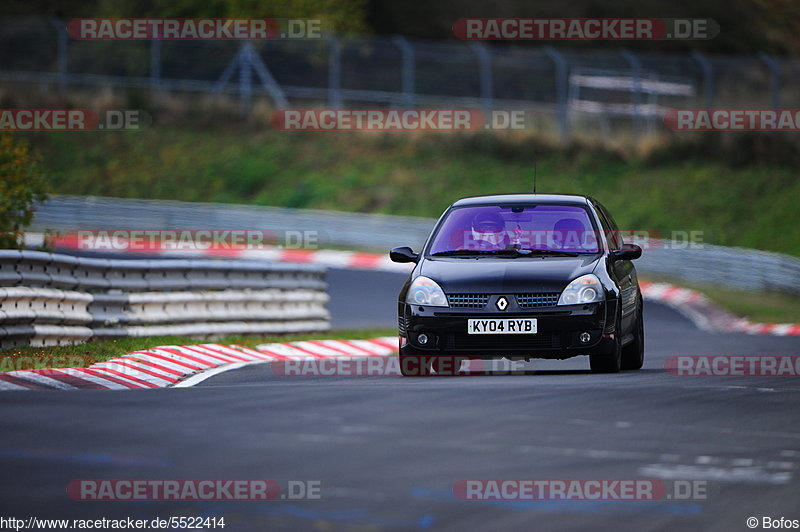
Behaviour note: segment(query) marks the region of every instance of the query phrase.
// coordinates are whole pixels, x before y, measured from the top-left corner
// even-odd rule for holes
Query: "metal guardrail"
[[[0,347],[81,343],[90,338],[117,338],[131,336],[189,335],[208,338],[231,334],[262,334],[325,330],[329,328],[329,314],[324,305],[328,299],[323,268],[318,266],[234,260],[125,260],[89,258],[30,251],[0,250],[0,287],[0,317]]]
[[[800,295],[800,258],[783,254],[752,249],[705,244],[695,249],[655,249],[645,250],[641,258],[635,262],[637,269],[644,273],[661,275],[694,283],[717,285],[741,290],[783,292]]]
[[[114,228],[147,229],[259,229],[275,231],[297,230],[318,232],[320,247],[334,246],[385,251],[394,246],[407,244],[419,250],[435,223],[434,219],[413,217],[241,205],[193,203],[169,201],[58,196],[37,210],[33,227],[66,230],[111,228],[108,221],[113,220]],[[670,243],[669,250],[656,242],[656,249],[647,249],[636,264],[641,273],[663,275],[689,282],[729,286],[733,288],[758,291],[781,291],[800,294],[800,258],[782,254],[751,249],[702,244],[702,247],[681,248],[679,243]]]
[[[33,323],[46,324],[82,325],[87,324],[93,319],[87,308],[92,300],[92,296],[86,293],[53,289],[24,287],[0,288],[0,321],[4,325]]]
[[[0,286],[12,286],[17,285],[61,288],[89,291],[164,291],[187,290],[258,289],[276,288],[287,289],[326,289],[320,268],[309,265],[296,265],[247,261],[227,261],[203,259],[183,260],[127,260],[78,257],[33,251],[0,250]]]
[[[157,230],[236,229],[270,231],[280,234],[286,230],[315,233],[320,247],[345,247],[384,251],[399,239],[411,245],[421,246],[435,221],[427,218],[260,206],[172,201],[73,196],[56,196],[37,208],[31,230],[53,230],[57,231],[126,229]]]

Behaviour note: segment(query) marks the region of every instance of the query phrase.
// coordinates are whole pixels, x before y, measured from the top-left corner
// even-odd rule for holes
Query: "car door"
[[[611,275],[618,284],[620,291],[620,301],[622,312],[621,334],[626,335],[632,331],[635,323],[638,294],[638,281],[633,263],[629,260],[613,260],[611,264]],[[612,250],[621,248],[624,243],[617,224],[605,207],[598,203],[598,212],[603,222],[607,227],[607,240]]]

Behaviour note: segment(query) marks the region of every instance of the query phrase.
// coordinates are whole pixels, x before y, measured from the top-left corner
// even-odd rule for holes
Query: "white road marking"
[[[791,480],[792,474],[788,472],[770,472],[761,467],[744,467],[736,468],[710,467],[691,465],[661,464],[657,463],[647,465],[639,468],[639,473],[644,476],[672,480],[676,479],[685,480],[698,480],[765,484],[776,485],[788,484]]]
[[[253,364],[263,364],[271,362],[269,361],[253,361],[249,362],[243,362],[228,364],[214,368],[209,369],[196,374],[184,380],[178,382],[168,387],[179,388],[191,387],[210,378],[219,374]]]
[[[793,462],[779,461],[771,461],[766,463],[766,467],[770,468],[779,469],[793,469],[797,466]]]

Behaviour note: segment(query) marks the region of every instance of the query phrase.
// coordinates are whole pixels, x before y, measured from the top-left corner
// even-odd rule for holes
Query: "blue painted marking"
[[[171,465],[171,461],[161,458],[155,458],[115,455],[108,453],[80,452],[68,452],[56,450],[42,449],[36,450],[9,448],[0,450],[0,458],[19,458],[74,463],[127,466],[156,466],[163,467]]]
[[[426,514],[419,519],[417,523],[417,528],[422,529],[429,529],[434,525],[436,521],[434,516],[430,514]]]
[[[412,497],[425,498],[443,501],[460,502],[471,504],[481,504],[523,511],[603,513],[604,512],[612,513],[621,511],[628,513],[644,513],[657,512],[672,515],[696,515],[702,513],[703,507],[699,504],[680,503],[667,501],[593,501],[571,500],[536,501],[519,500],[481,501],[462,501],[454,496],[451,489],[445,488],[424,488],[418,487],[411,490]]]

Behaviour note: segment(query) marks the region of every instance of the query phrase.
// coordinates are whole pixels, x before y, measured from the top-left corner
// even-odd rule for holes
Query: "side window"
[[[615,221],[608,211],[603,206],[598,203],[596,206],[600,217],[606,229],[606,236],[612,250],[622,249],[623,241],[618,227]]]

